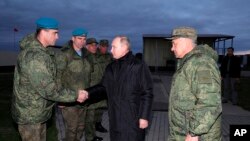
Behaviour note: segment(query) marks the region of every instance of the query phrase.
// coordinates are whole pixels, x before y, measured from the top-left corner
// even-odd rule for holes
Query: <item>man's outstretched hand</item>
[[[88,99],[88,92],[84,90],[78,90],[78,96],[77,101],[81,103],[82,103],[86,100]]]

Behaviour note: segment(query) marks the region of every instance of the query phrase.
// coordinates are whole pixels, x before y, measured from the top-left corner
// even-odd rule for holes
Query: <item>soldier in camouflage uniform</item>
[[[169,101],[169,121],[170,131],[168,139],[170,141],[196,141],[200,140],[203,141],[220,141],[222,137],[221,134],[221,116],[222,112],[221,99],[221,83],[219,70],[216,62],[218,58],[217,54],[212,48],[207,45],[202,45],[196,46],[197,35],[195,29],[188,27],[180,27],[173,30],[172,37],[172,46],[171,50],[175,53],[175,55],[178,59],[177,69],[173,77],[170,94]]]
[[[101,67],[102,71],[100,76],[103,76],[103,74],[107,65],[111,62],[112,57],[110,53],[108,53],[108,50],[109,44],[108,40],[102,39],[104,40],[100,40],[99,45],[98,52],[99,56],[98,60]],[[95,127],[96,131],[98,131],[104,133],[108,132],[107,129],[104,128],[101,123],[102,119],[103,111],[104,113],[103,108],[107,108],[107,102],[108,101],[104,100],[99,102],[96,104],[97,107],[95,111]],[[98,106],[99,104],[99,108]]]
[[[20,133],[21,137],[23,141],[46,141],[46,121],[51,117],[52,113],[52,108],[54,104],[54,101],[67,102],[72,102],[77,101],[81,102],[87,98],[83,91],[77,89],[73,90],[60,87],[56,82],[56,68],[54,60],[54,54],[52,54],[48,51],[47,46],[54,45],[58,37],[58,23],[55,19],[49,18],[41,18],[36,21],[37,26],[37,30],[36,34],[32,34],[25,37],[20,43],[21,52],[19,54],[17,60],[17,64],[15,68],[14,81],[13,93],[12,102],[12,116],[14,120],[18,125],[18,129]]]
[[[98,84],[101,80],[103,75],[104,69],[105,61],[97,50],[97,45],[98,43],[95,38],[88,38],[86,44],[87,44],[86,46],[89,53],[88,57],[93,67],[93,72],[91,73],[91,77],[90,86],[92,86]],[[104,107],[107,105],[106,102],[107,101],[101,101],[96,103],[90,102],[92,101],[87,101],[89,104],[86,115],[86,126],[85,131],[86,141],[99,141],[103,138],[96,136],[95,130],[96,131],[95,127],[96,119],[96,110],[100,108],[100,107]],[[100,115],[102,115],[103,114],[98,111],[97,113],[99,116],[99,121],[100,119]]]
[[[87,34],[87,30],[80,28],[78,28],[72,31],[72,39],[68,42],[65,45],[61,50],[61,54],[58,58],[58,78],[61,78],[61,82],[62,86],[68,88],[76,90],[79,89],[85,89],[89,87],[90,81],[90,74],[92,69],[89,62],[86,57],[86,53],[87,51],[84,47],[86,42]],[[86,111],[86,107],[78,105],[78,103],[75,102],[71,103],[60,103],[59,106],[62,110],[62,114],[64,119],[65,127],[65,141],[80,141],[82,137],[84,129],[84,122]]]

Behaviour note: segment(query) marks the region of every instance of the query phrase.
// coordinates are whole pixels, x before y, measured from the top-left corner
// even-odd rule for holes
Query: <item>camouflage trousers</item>
[[[231,99],[231,100],[233,104],[237,104],[238,102],[238,93],[237,84],[238,84],[240,83],[236,81],[236,78],[232,78],[227,75],[223,80],[223,84],[224,90],[223,89],[224,94],[223,96],[226,101],[230,99]]]
[[[85,124],[86,125],[85,130],[85,140],[88,141],[92,141],[95,136],[95,109],[87,109],[86,115],[86,119]]]
[[[65,127],[65,141],[80,141],[83,135],[85,124],[86,109],[83,106],[83,108],[72,106],[70,107],[66,107],[62,108],[62,114],[64,119]]]
[[[104,110],[102,109],[96,109],[95,112],[95,123],[100,122],[102,122],[102,116],[104,112]]]
[[[22,140],[23,141],[46,141],[46,123],[37,123],[39,124],[33,124],[21,125],[19,124],[18,126],[18,130],[21,136]]]
[[[101,101],[97,103],[92,104],[87,108],[86,117],[85,126],[86,124],[85,131],[85,135],[86,141],[92,141],[93,139],[96,135],[96,131],[95,126],[96,122],[101,122],[102,120],[102,116],[104,111],[100,108],[104,108],[107,107],[107,102],[108,101],[105,100]]]
[[[203,134],[197,138],[199,138],[199,141],[222,141],[221,123],[221,117],[219,117],[215,122],[208,132],[208,133]],[[186,137],[187,134],[184,127],[171,126],[171,125],[175,125],[173,123],[170,125],[169,130],[168,140],[166,141],[184,141]]]

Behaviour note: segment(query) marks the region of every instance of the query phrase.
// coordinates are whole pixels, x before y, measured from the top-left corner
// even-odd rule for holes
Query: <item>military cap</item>
[[[73,30],[72,33],[73,36],[87,36],[88,32],[88,31],[82,28],[77,28]]]
[[[191,27],[180,27],[173,29],[172,33],[172,37],[170,38],[166,38],[171,40],[175,39],[180,38],[182,37],[183,38],[189,38],[195,40],[197,40],[197,33],[195,29]]]
[[[89,38],[86,40],[86,44],[90,44],[94,43],[98,44],[97,40],[94,38]]]
[[[102,46],[109,46],[109,41],[105,39],[101,40],[100,39],[99,44]]]
[[[40,18],[36,21],[37,29],[58,29],[58,26],[59,22],[55,19],[51,18],[43,17],[41,18]]]

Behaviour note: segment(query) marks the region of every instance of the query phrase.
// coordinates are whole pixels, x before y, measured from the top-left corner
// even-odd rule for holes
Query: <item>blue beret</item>
[[[88,32],[87,30],[81,28],[77,28],[73,30],[72,35],[75,36],[87,36]]]
[[[58,29],[58,24],[59,24],[57,20],[52,18],[49,18],[44,17],[40,18],[36,21],[37,29]]]

